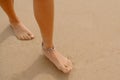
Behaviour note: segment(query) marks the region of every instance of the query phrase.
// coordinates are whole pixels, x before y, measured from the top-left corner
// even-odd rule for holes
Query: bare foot
[[[46,49],[44,46],[43,44],[43,48],[44,54],[57,68],[65,73],[69,73],[72,69],[72,62],[68,59],[62,55],[53,48]]]
[[[34,36],[25,26],[22,22],[18,22],[20,23],[11,23],[11,26],[17,38],[21,40],[30,40],[34,38]]]

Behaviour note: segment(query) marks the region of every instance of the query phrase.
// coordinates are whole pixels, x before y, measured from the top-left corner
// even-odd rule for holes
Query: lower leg
[[[14,8],[14,0],[0,0],[0,5],[7,15],[10,21],[10,22],[15,23],[19,23],[20,22],[18,18],[15,13]]]
[[[34,7],[35,17],[37,21],[41,31],[43,42],[47,48],[54,46],[53,45],[53,20],[54,16],[53,12],[54,12],[53,0],[34,0]]]
[[[25,40],[33,39],[35,37],[33,35],[26,27],[19,19],[16,14],[14,10],[14,0],[0,0],[0,5],[7,15],[9,19],[11,26],[12,27],[15,34],[18,39]]]
[[[72,68],[72,64],[70,60],[69,60],[58,52],[57,53],[56,49],[53,48],[53,23],[54,13],[54,9],[53,0],[34,0],[34,9],[35,17],[37,21],[41,31],[43,42],[43,49],[45,53],[45,55],[57,68],[65,73],[66,73],[70,72]]]

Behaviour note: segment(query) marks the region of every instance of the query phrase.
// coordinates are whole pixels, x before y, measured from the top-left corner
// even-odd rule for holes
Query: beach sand
[[[46,58],[44,56],[42,53],[41,44],[41,36],[38,25],[37,24],[34,18],[33,7],[33,1],[31,0],[20,0],[16,0],[15,3],[15,9],[17,14],[27,27],[32,31],[35,36],[35,39],[27,41],[22,41],[17,39],[14,35],[11,28],[10,27],[8,19],[6,15],[0,7],[0,80],[120,80],[120,0],[67,0],[69,1],[63,0],[58,1],[60,0],[55,1],[55,9],[54,36],[54,40],[55,46],[63,55],[68,57],[72,60],[73,64],[73,69],[69,74],[65,74],[60,71]]]

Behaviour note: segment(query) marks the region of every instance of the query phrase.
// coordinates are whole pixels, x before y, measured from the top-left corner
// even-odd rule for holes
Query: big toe
[[[67,65],[62,65],[64,66],[60,66],[59,68],[62,72],[67,73],[69,73],[70,72],[72,68],[71,67]]]
[[[66,63],[65,65],[64,63],[65,72],[67,73],[71,71],[72,69],[72,63],[69,59]]]
[[[65,67],[61,70],[65,73],[69,73],[71,71],[71,67],[67,66],[63,66]]]
[[[29,37],[32,39],[34,39],[34,35],[32,33],[28,33]]]

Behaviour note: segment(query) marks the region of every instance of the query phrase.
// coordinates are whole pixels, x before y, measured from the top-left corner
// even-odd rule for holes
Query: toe
[[[68,67],[70,66],[65,65],[61,67],[61,71],[63,71],[64,73],[68,73],[72,70]]]
[[[17,39],[21,40],[21,36],[17,36],[16,35]]]
[[[72,69],[72,67],[68,64],[66,64],[64,65],[67,70],[67,71],[71,71]]]
[[[71,70],[68,68],[67,68],[62,71],[65,73],[69,73]]]
[[[72,67],[71,62],[67,61],[69,62],[66,62],[66,64],[64,64],[66,74],[67,73],[69,73],[72,69]]]
[[[31,40],[31,38],[26,32],[24,35],[24,39],[27,40]]]
[[[22,40],[24,40],[24,36],[22,35],[20,35],[19,39]]]
[[[69,59],[67,63],[67,64],[72,67],[72,63]]]
[[[34,35],[32,33],[28,33],[28,35],[32,38],[30,39],[34,39]]]
[[[31,39],[30,35],[26,34],[26,36],[27,40],[31,40],[32,38]]]
[[[34,39],[34,35],[31,35],[31,38]]]
[[[27,39],[26,34],[22,34],[21,36],[22,40],[26,40]]]

